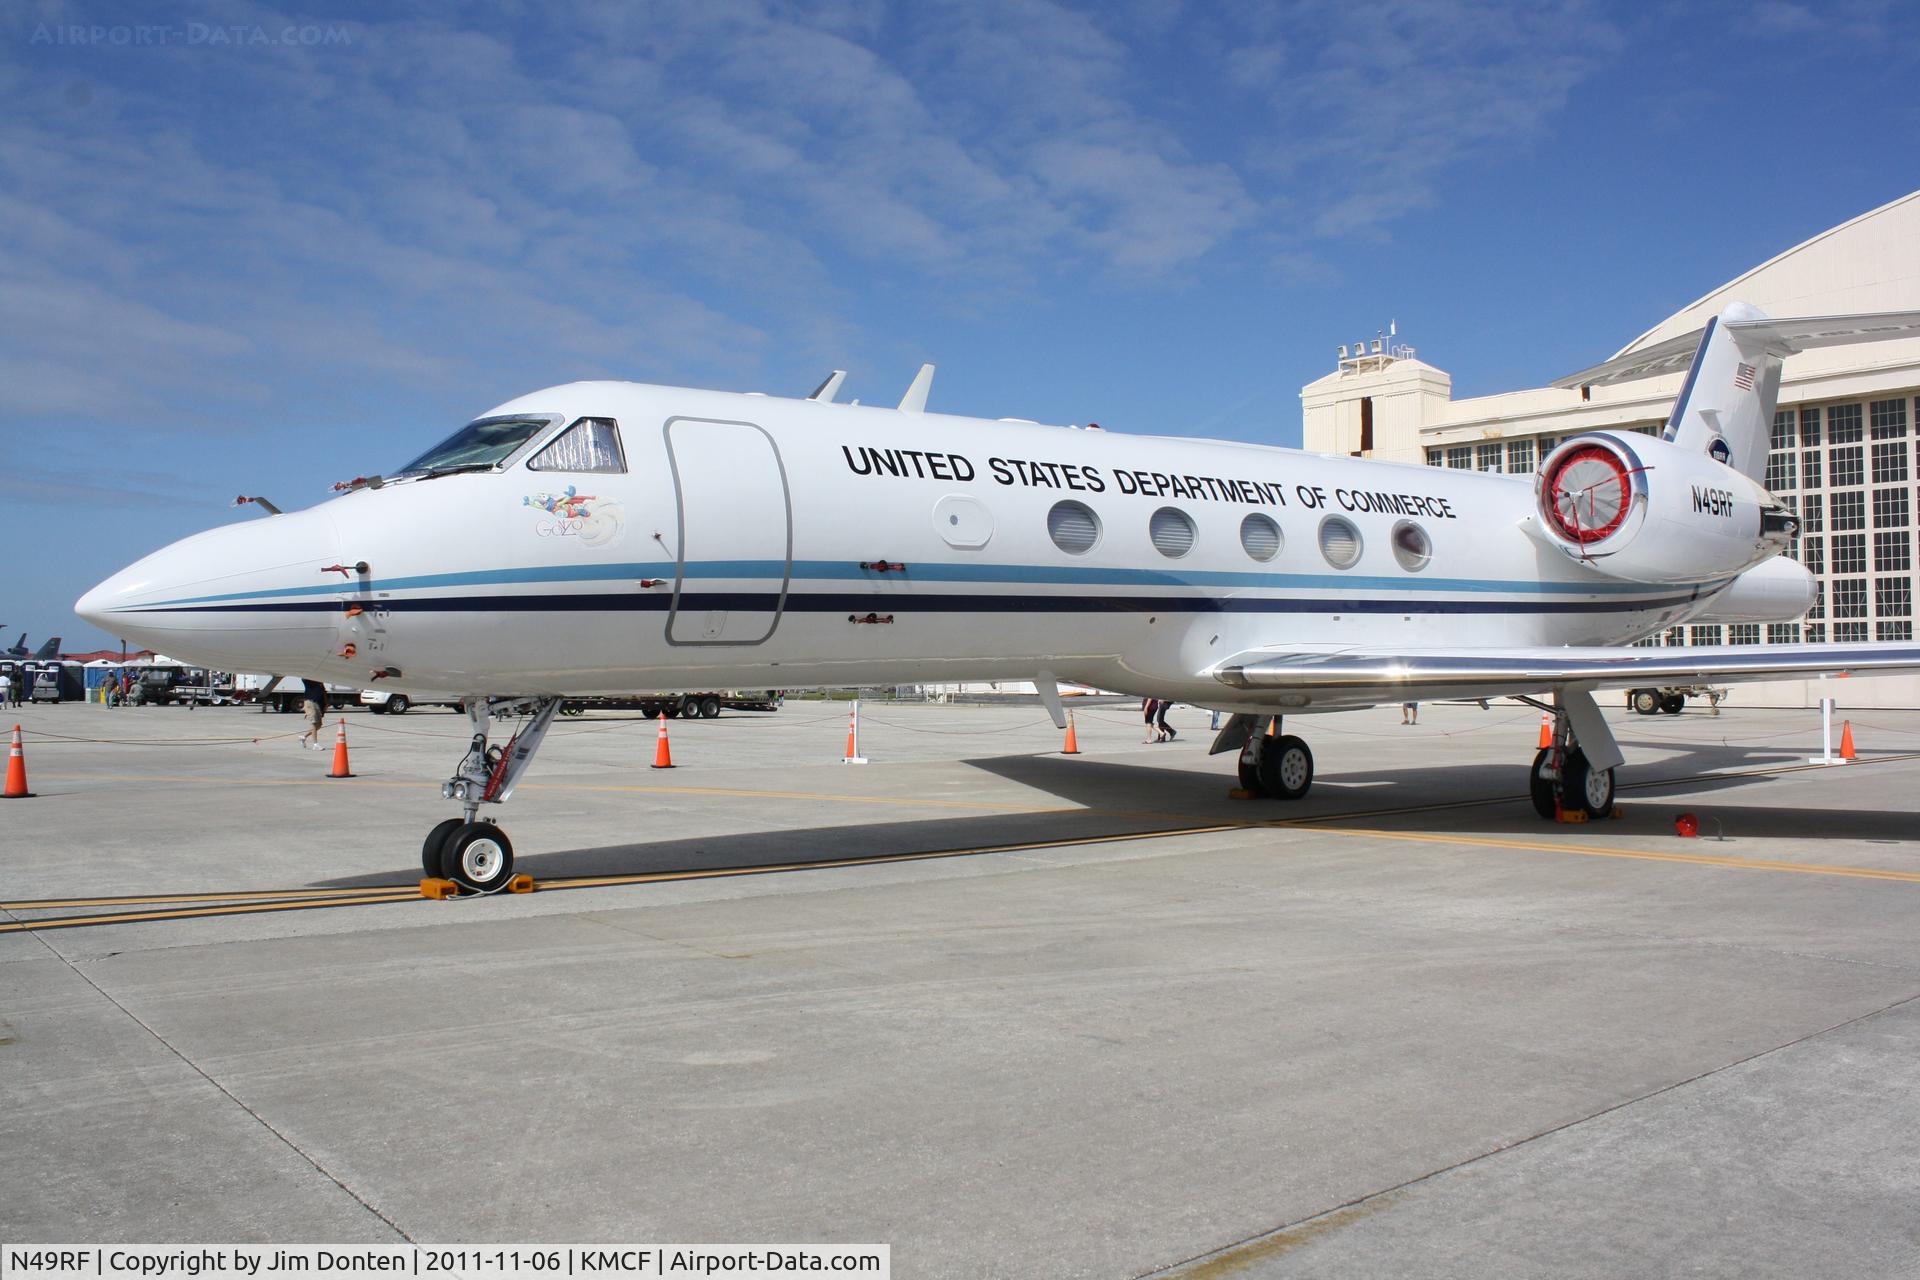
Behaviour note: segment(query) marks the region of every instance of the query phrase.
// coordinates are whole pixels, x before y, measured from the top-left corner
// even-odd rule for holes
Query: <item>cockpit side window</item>
[[[528,470],[597,473],[625,473],[626,468],[617,425],[613,420],[601,418],[582,418],[574,423],[530,459],[527,464]]]
[[[555,419],[544,417],[505,417],[478,420],[464,427],[408,464],[395,474],[394,478],[441,474],[453,471],[474,471],[491,469],[504,461],[536,434],[548,428]]]

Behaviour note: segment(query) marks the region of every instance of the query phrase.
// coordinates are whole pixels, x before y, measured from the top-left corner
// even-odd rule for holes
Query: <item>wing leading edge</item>
[[[1920,643],[1887,643],[1707,646],[1680,648],[1554,647],[1461,650],[1344,648],[1319,651],[1252,651],[1227,660],[1212,671],[1215,678],[1234,689],[1281,694],[1284,704],[1328,710],[1392,700],[1490,697],[1549,692],[1559,687],[1622,688],[1652,684],[1736,683],[1827,675],[1920,674]]]

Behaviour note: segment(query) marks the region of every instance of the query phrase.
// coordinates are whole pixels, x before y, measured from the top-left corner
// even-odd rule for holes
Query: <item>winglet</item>
[[[924,362],[897,408],[901,411],[918,413],[924,411],[935,370],[935,364]]]
[[[846,370],[833,370],[827,378],[806,398],[811,401],[833,402],[846,376]]]

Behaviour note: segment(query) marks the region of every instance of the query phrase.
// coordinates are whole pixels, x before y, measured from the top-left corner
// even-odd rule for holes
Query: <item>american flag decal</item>
[[[1753,388],[1757,371],[1754,366],[1744,363],[1737,363],[1735,381],[1738,388],[1744,391],[1749,391]]]

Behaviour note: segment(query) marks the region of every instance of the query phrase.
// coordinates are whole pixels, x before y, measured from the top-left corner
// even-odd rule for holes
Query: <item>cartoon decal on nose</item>
[[[523,506],[535,509],[549,517],[535,521],[534,532],[540,537],[578,537],[584,546],[597,547],[610,543],[620,532],[624,523],[622,504],[617,501],[578,493],[576,486],[569,485],[557,492],[541,492],[523,497]]]

